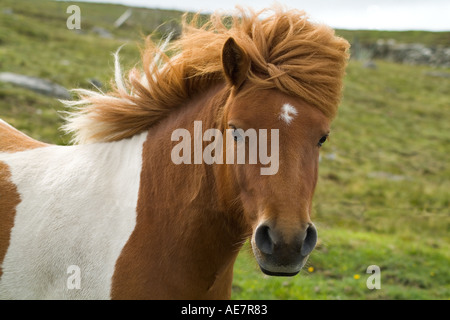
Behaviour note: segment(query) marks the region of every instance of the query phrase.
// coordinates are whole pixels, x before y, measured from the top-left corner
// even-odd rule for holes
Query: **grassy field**
[[[306,267],[298,276],[291,278],[276,278],[264,276],[259,270],[247,244],[236,262],[232,299],[450,299],[450,165],[450,78],[432,76],[435,71],[450,73],[450,71],[423,66],[399,65],[376,60],[377,69],[366,69],[360,61],[351,61],[347,73],[344,96],[338,117],[333,124],[331,138],[322,149],[320,176],[315,197],[313,220],[319,229],[319,242]],[[120,29],[114,29],[111,24],[127,9],[121,6],[79,3],[82,17],[81,31],[66,29],[67,3],[59,2],[20,0],[3,0],[0,4],[0,72],[13,72],[45,78],[68,88],[82,87],[91,88],[90,80],[95,79],[107,85],[113,74],[112,52],[125,43],[121,51],[121,61],[126,69],[139,63],[139,44],[143,34],[149,33],[165,21],[170,21],[157,36],[173,27],[180,18],[180,12],[156,10],[134,10],[132,18]],[[65,110],[57,100],[0,81],[0,117],[36,139],[64,145],[70,140],[57,129],[62,123],[59,112]],[[388,33],[340,30],[339,33],[350,39],[356,35],[360,39],[365,37],[394,38],[399,42],[422,42],[429,45],[448,44],[449,33]],[[375,264],[381,269],[381,289],[368,289],[366,268]],[[95,31],[95,27],[100,27],[112,33],[112,38],[102,38]]]

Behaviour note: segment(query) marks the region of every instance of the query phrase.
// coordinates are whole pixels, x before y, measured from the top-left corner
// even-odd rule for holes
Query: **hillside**
[[[319,181],[315,197],[313,219],[318,227],[320,242],[303,272],[295,278],[270,278],[262,275],[246,245],[236,262],[233,299],[448,299],[450,295],[450,192],[450,169],[449,164],[450,147],[450,78],[445,76],[450,70],[424,66],[401,65],[377,60],[375,69],[365,67],[361,61],[351,60],[345,81],[344,96],[338,117],[333,124],[331,139],[322,149]],[[95,80],[107,88],[113,75],[112,53],[122,45],[121,61],[125,70],[140,63],[139,50],[143,36],[159,28],[154,34],[155,39],[177,28],[181,12],[133,8],[133,15],[121,28],[115,29],[112,24],[128,8],[118,5],[79,3],[82,17],[81,30],[68,30],[66,26],[68,4],[63,2],[23,0],[3,0],[0,4],[0,72],[13,72],[47,79],[68,88],[92,88],[91,81]],[[51,143],[66,144],[71,139],[60,132],[62,104],[54,98],[36,93],[11,84],[0,82],[0,117],[36,139]],[[450,46],[450,33],[355,31],[337,30],[339,34],[350,40],[358,38],[360,42],[394,38],[399,42],[423,43],[429,46]],[[368,290],[366,268],[377,264],[381,269],[381,290]]]

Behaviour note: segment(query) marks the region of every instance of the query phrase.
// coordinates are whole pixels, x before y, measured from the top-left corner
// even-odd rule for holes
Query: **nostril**
[[[303,242],[303,244],[301,250],[301,254],[302,256],[306,256],[310,254],[315,247],[317,242],[318,236],[317,230],[313,224],[311,223],[308,227],[306,231],[306,236]]]
[[[269,232],[270,228],[265,225],[263,225],[258,227],[255,233],[255,242],[257,247],[262,253],[267,254],[269,255],[273,253],[274,245]]]

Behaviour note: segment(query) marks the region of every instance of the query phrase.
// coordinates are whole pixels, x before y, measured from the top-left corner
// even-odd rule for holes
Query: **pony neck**
[[[113,281],[112,297],[179,299],[191,298],[196,299],[222,299],[230,297],[233,265],[245,238],[246,231],[239,214],[239,209],[227,206],[228,198],[219,194],[223,190],[228,190],[226,177],[227,177],[226,165],[186,164],[176,165],[171,162],[171,135],[174,129],[181,128],[192,130],[194,121],[202,121],[203,129],[220,127],[217,114],[220,114],[225,90],[223,86],[212,89],[201,98],[194,99],[181,107],[156,127],[150,128],[143,152],[143,164],[137,210],[136,226],[117,263]],[[128,288],[134,288],[131,293]]]

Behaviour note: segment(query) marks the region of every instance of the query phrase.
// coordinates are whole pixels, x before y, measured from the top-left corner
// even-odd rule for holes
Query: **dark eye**
[[[242,134],[241,136],[242,131],[241,129],[237,129],[234,125],[230,125],[230,128],[233,130],[232,135],[235,141],[239,141],[242,140]]]
[[[319,141],[318,144],[319,148],[320,147],[324,144],[328,137],[328,135],[323,136]]]

